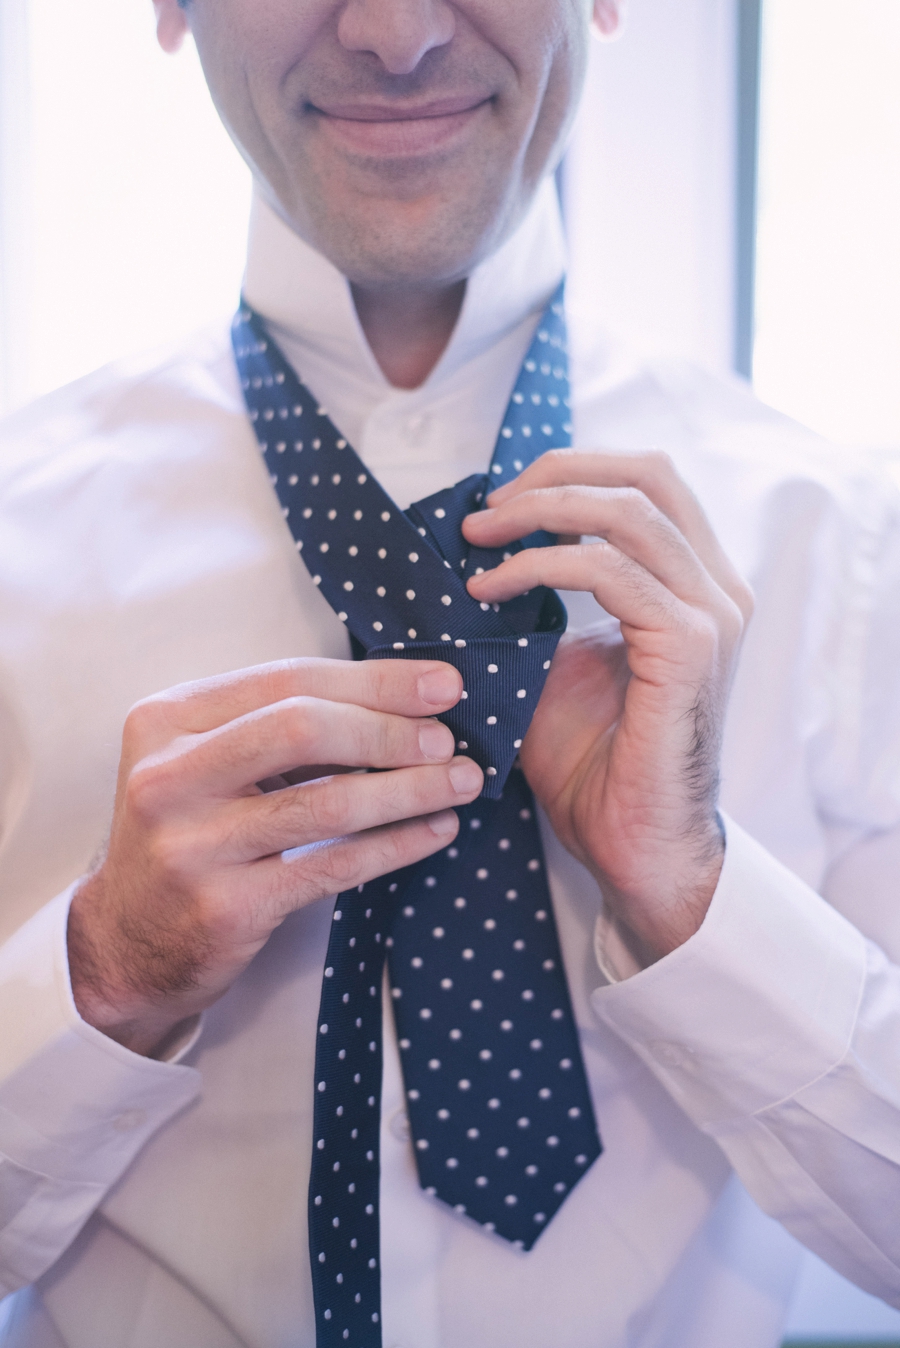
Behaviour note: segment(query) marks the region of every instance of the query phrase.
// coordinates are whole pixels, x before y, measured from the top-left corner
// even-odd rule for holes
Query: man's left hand
[[[469,579],[468,591],[481,602],[503,602],[540,584],[563,590],[590,591],[609,616],[596,629],[563,637],[520,756],[523,768],[559,839],[597,877],[608,905],[652,959],[669,953],[699,929],[714,893],[724,857],[724,842],[716,808],[723,720],[741,638],[753,608],[752,594],[722,550],[701,508],[664,453],[610,454],[559,450],[545,454],[515,480],[490,495],[485,509],[466,518],[463,533],[480,547],[501,546],[541,528],[559,536],[558,546],[521,551],[491,571]]]

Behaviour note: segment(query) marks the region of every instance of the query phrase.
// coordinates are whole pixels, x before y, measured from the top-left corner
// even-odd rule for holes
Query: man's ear
[[[189,30],[185,9],[179,4],[178,0],[153,0],[156,19],[158,43],[167,54],[177,52]],[[603,0],[607,4],[610,0]]]
[[[618,35],[624,20],[625,0],[593,0],[593,9],[592,20],[594,29],[598,36],[608,40]]]

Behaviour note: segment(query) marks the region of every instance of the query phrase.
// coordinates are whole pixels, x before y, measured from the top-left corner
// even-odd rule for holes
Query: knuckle
[[[402,677],[402,672],[395,667],[407,663],[402,661],[391,661],[376,659],[368,659],[355,665],[360,671],[363,694],[377,702],[381,700],[385,692],[398,677]]]
[[[253,667],[241,674],[258,685],[260,699],[268,706],[276,703],[302,687],[306,679],[308,660],[299,659],[280,661],[265,665]]]
[[[675,625],[675,631],[681,651],[679,658],[685,669],[705,679],[718,666],[722,645],[721,632],[718,624],[710,614],[694,609],[679,612]]]
[[[564,509],[581,507],[586,498],[590,499],[592,495],[591,489],[580,484],[566,483],[557,489],[558,500]]]
[[[138,702],[131,707],[126,716],[123,728],[123,744],[138,746],[149,740],[156,740],[161,730],[167,729],[170,721],[170,704],[164,695],[154,695]]]
[[[628,586],[629,593],[640,594],[646,589],[644,575],[639,565],[622,549],[608,539],[602,539],[592,546],[601,554],[610,572],[622,583]]]
[[[409,709],[420,705],[418,681],[422,674],[421,661],[408,659],[390,658],[366,660],[361,667],[366,670],[365,682],[360,691],[360,703],[364,705],[367,713],[360,726],[363,733],[370,734],[369,716],[389,718],[399,714],[406,714]]]
[[[735,646],[742,638],[746,622],[745,614],[739,603],[728,597],[726,602],[723,606],[723,613],[721,621],[723,635],[729,646]]]
[[[136,823],[148,826],[156,822],[173,792],[174,786],[174,773],[171,765],[165,761],[139,762],[130,772],[125,784],[124,799],[126,812]]]
[[[376,830],[367,835],[364,840],[366,873],[370,875],[383,875],[404,865],[421,854],[421,847],[415,847],[417,830],[401,825]]]
[[[311,676],[315,676],[321,668],[329,663],[326,659],[319,657],[290,657],[260,666],[255,666],[243,672],[252,675],[261,674],[265,691],[270,694],[273,700],[279,696],[283,696],[284,685],[286,680],[298,688],[308,681]]]
[[[347,782],[347,777],[336,775],[322,783],[311,783],[297,788],[297,795],[290,801],[286,799],[276,807],[290,812],[298,827],[316,839],[325,840],[341,836],[351,831],[350,824],[351,807]]]
[[[385,772],[376,777],[378,796],[378,813],[386,818],[400,818],[416,812],[417,786],[421,776],[427,775],[428,769]]]
[[[340,892],[395,869],[406,861],[400,841],[403,830],[389,827],[374,829],[350,839],[340,841],[331,846],[311,850],[309,855],[310,873],[314,884],[324,893]]]
[[[355,882],[354,869],[352,863],[352,849],[343,845],[313,847],[304,848],[302,860],[298,863],[303,875],[304,887],[315,894],[324,895],[341,891]]]
[[[253,853],[259,855],[259,833],[253,830],[253,821],[241,808],[235,808],[233,803],[230,807],[191,825],[191,846],[190,853],[194,860],[202,856],[210,865],[218,869],[229,866],[235,859]]]
[[[407,860],[409,830],[384,829],[371,836],[372,854],[376,874],[384,874],[396,869]]]
[[[666,451],[658,449],[652,449],[639,452],[637,457],[640,464],[652,478],[657,480],[666,479],[678,479],[679,475],[672,458]]]
[[[696,653],[702,656],[705,664],[709,664],[714,661],[720,649],[722,635],[721,620],[717,621],[716,617],[710,613],[694,610],[691,625],[691,637],[693,646]]]
[[[755,595],[749,584],[741,580],[735,588],[736,592],[733,597],[742,617],[745,626],[753,616],[755,609]]]
[[[330,706],[321,698],[309,695],[302,695],[290,699],[287,709],[287,731],[292,751],[297,757],[298,765],[334,760],[330,757],[338,740],[343,741],[348,729],[352,732],[355,728],[355,708],[347,705]]]
[[[540,464],[541,477],[550,480],[558,479],[565,474],[573,458],[573,453],[571,449],[558,448],[548,450],[536,461],[535,468]]]
[[[299,745],[303,746],[312,741],[316,738],[318,727],[318,718],[316,712],[316,699],[302,695],[291,699],[288,708],[288,714],[291,737]]]
[[[154,831],[148,842],[147,853],[154,871],[171,879],[185,877],[193,870],[192,861],[196,853],[197,843],[195,839],[187,837],[182,831],[169,828],[161,828]]]
[[[357,879],[358,869],[353,863],[353,855],[350,850],[342,847],[334,847],[327,851],[321,850],[311,854],[309,882],[315,890],[322,894],[339,893],[361,882]]]
[[[321,868],[318,874],[320,883],[335,892],[348,889],[382,872],[378,864],[372,864],[370,858],[372,851],[379,852],[372,839],[366,839],[364,843],[358,840],[345,844],[338,845],[320,854]],[[389,866],[385,865],[382,870],[389,870]]]
[[[382,714],[376,714],[371,723],[364,729],[360,727],[360,748],[372,762],[374,766],[389,766],[395,763],[398,757],[407,747],[406,741],[409,734],[414,732],[412,723],[398,724],[394,717]]]
[[[349,838],[341,838],[333,843],[305,848],[302,861],[303,887],[308,894],[323,896],[327,894],[339,893],[416,861],[429,850],[422,846],[424,834],[407,821],[398,824],[375,827]],[[437,842],[433,835],[425,841]]]
[[[744,623],[740,609],[727,597],[711,611],[696,609],[691,610],[689,622],[689,638],[693,655],[697,662],[711,669],[730,659],[742,636]]]
[[[622,489],[621,501],[625,511],[636,523],[643,525],[653,522],[659,522],[662,518],[661,513],[646,494],[640,488],[632,486]]]

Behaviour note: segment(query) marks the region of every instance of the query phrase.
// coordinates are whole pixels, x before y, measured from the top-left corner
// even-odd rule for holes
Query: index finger
[[[495,491],[487,499],[487,505],[494,507],[527,490],[575,485],[615,488],[631,487],[641,491],[679,530],[715,580],[738,605],[747,617],[753,605],[749,589],[720,544],[697,497],[679,473],[668,455],[656,450],[646,451],[594,452],[563,449],[549,451],[533,462],[518,478]]]
[[[249,713],[294,697],[311,697],[409,717],[431,717],[454,706],[462,694],[462,677],[453,666],[437,661],[387,660],[353,661],[309,657],[284,660],[178,685],[143,701],[135,710],[152,736],[155,726],[166,735],[207,732]]]

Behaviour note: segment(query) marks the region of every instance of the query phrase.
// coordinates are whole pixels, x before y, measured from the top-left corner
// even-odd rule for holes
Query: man
[[[759,1346],[778,1342],[800,1239],[871,1291],[900,1302],[900,1251],[892,1217],[898,1190],[897,971],[863,934],[899,946],[891,911],[900,786],[895,688],[898,550],[894,500],[887,487],[841,480],[816,442],[735,390],[680,372],[643,370],[584,338],[574,351],[574,450],[541,456],[465,517],[466,545],[509,552],[465,584],[485,614],[544,584],[565,591],[571,618],[521,750],[521,767],[541,807],[547,869],[580,1050],[604,1148],[527,1253],[419,1187],[392,1018],[385,1016],[380,1172],[379,1336],[385,1345]],[[323,597],[299,520],[277,499],[251,427],[264,416],[222,333],[156,367],[103,372],[9,422],[4,453],[3,866],[2,1280],[16,1295],[8,1341],[20,1348],[225,1348],[341,1341],[306,1229],[315,1108],[336,918],[330,897],[464,845],[458,826],[488,778],[435,716],[451,714],[469,690],[449,659],[353,661],[345,621]],[[463,0],[156,0],[160,41],[171,50],[191,28],[217,105],[257,182],[242,322],[261,322],[236,356],[289,361],[268,380],[303,378],[338,430],[401,510],[488,468],[507,404],[564,270],[551,182],[583,76],[589,21],[614,32],[618,0]],[[738,572],[752,573],[760,600],[724,719],[751,598]],[[654,443],[669,451],[702,498],[727,555],[690,491]],[[558,537],[545,547],[514,547],[541,529]],[[500,1026],[485,1034],[483,1055],[499,1054]],[[813,891],[822,882],[858,928]],[[716,812],[720,763],[729,818]]]

